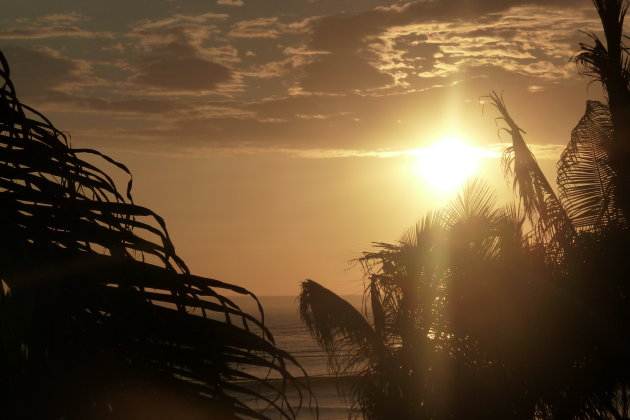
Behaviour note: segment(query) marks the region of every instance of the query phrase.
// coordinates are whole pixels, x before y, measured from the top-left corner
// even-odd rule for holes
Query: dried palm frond
[[[0,254],[0,275],[3,287],[0,296],[0,401],[6,418],[100,418],[111,413],[117,418],[165,418],[170,410],[181,407],[183,417],[211,416],[267,418],[259,408],[269,407],[288,420],[295,417],[301,401],[289,401],[288,388],[297,389],[301,398],[304,385],[293,375],[304,374],[294,358],[278,348],[264,322],[261,305],[258,317],[242,311],[225,293],[257,297],[243,288],[216,280],[192,275],[183,261],[176,253],[163,219],[149,209],[132,203],[130,178],[125,195],[121,194],[112,178],[105,171],[81,157],[87,155],[101,159],[130,175],[128,168],[95,150],[72,149],[66,136],[42,115],[18,100],[5,57],[0,53]],[[270,371],[278,380],[265,381]]]
[[[523,131],[515,122],[508,113],[504,100],[495,91],[489,95],[490,103],[498,109],[501,115],[500,119],[504,121],[508,126],[501,129],[508,132],[512,139],[512,145],[503,152],[502,164],[505,175],[513,177],[513,187],[517,194],[524,211],[534,228],[534,236],[538,242],[548,244],[552,247],[566,248],[574,234],[574,228],[566,212],[557,196],[538,165],[534,156],[527,146],[522,136]]]

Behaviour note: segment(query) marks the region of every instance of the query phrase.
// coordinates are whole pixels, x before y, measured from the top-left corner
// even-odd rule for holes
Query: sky
[[[362,271],[351,262],[377,242],[394,242],[427,211],[444,206],[456,191],[438,192],[416,170],[421,154],[443,137],[455,137],[482,151],[477,173],[495,187],[500,201],[511,198],[500,168],[500,154],[509,138],[498,133],[497,113],[483,100],[492,90],[502,94],[513,117],[527,133],[525,137],[549,179],[555,184],[555,164],[588,99],[599,99],[600,91],[581,76],[571,58],[588,37],[581,31],[600,31],[597,17],[590,0],[521,1],[517,0],[167,0],[135,1],[23,0],[5,5],[0,20],[0,46],[10,65],[19,99],[44,113],[58,128],[70,134],[73,148],[95,148],[126,164],[134,174],[134,202],[151,208],[165,218],[176,248],[194,273],[238,284],[260,295],[297,295],[300,282],[308,277],[343,295],[363,292]]]

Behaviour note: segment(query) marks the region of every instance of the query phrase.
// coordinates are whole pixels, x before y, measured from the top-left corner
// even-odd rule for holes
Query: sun
[[[416,165],[417,172],[423,179],[426,184],[436,191],[447,193],[459,188],[469,177],[476,173],[482,156],[481,149],[470,145],[457,136],[446,136],[429,147],[419,150],[419,159]]]

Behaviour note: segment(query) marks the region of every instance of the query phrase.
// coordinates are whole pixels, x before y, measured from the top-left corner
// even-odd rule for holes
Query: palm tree
[[[527,287],[534,276],[544,283],[548,275],[544,252],[536,252],[522,236],[524,218],[513,208],[498,208],[490,187],[477,180],[468,184],[456,200],[442,211],[430,213],[395,244],[378,244],[378,251],[366,253],[360,260],[367,274],[366,296],[370,299],[370,316],[366,317],[334,294],[313,281],[303,282],[300,300],[301,316],[317,340],[328,353],[333,373],[357,377],[350,390],[356,413],[370,419],[403,418],[533,418],[535,396],[520,392],[527,382],[541,379],[528,374],[534,364],[551,364],[534,344],[554,334],[550,327],[541,329],[531,319],[530,311],[543,320],[553,306],[545,303],[540,288]]]
[[[265,324],[261,305],[258,317],[242,311],[225,293],[257,297],[241,287],[191,274],[182,259],[176,254],[164,222],[155,212],[133,203],[130,178],[125,195],[119,192],[111,177],[93,163],[99,158],[130,175],[126,167],[97,151],[71,148],[65,134],[56,129],[43,115],[18,101],[5,57],[0,53],[0,255],[0,409],[4,418],[126,419],[131,418],[267,418],[269,411],[260,411],[265,407],[288,419],[295,418],[301,402],[290,401],[287,395],[289,387],[302,394],[308,388],[293,375],[302,371],[295,359],[277,347]],[[271,375],[257,373],[264,367]]]
[[[525,142],[524,132],[509,114],[503,98],[493,92],[488,99],[498,111],[513,142],[502,157],[504,172],[512,181],[518,201],[506,209],[497,209],[488,188],[477,182],[468,185],[453,204],[443,211],[430,214],[396,244],[377,244],[379,251],[367,253],[360,260],[366,269],[365,301],[370,303],[370,317],[362,315],[312,280],[302,284],[300,313],[312,333],[328,353],[333,373],[358,375],[350,394],[356,409],[369,419],[417,418],[630,419],[630,369],[626,353],[630,323],[630,293],[624,264],[630,244],[626,220],[630,210],[630,61],[621,37],[627,3],[620,0],[594,0],[606,37],[606,46],[591,32],[592,45],[582,44],[576,59],[582,73],[601,81],[608,98],[603,102],[589,101],[558,164],[558,194],[550,185]],[[526,224],[532,228],[523,233]]]

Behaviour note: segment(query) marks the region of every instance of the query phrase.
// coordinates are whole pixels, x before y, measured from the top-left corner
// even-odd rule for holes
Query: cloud
[[[380,71],[370,64],[368,61],[354,55],[347,55],[339,53],[333,53],[324,56],[318,60],[306,65],[303,69],[304,75],[301,79],[301,87],[308,91],[317,92],[348,92],[356,90],[361,90],[372,89],[386,86],[393,83],[394,79],[390,74]]]
[[[573,64],[567,62],[576,40],[576,29],[593,21],[576,7],[569,14],[565,8],[522,6],[490,0],[451,15],[446,10],[471,3],[465,1],[445,0],[401,3],[360,13],[321,17],[286,15],[238,21],[224,13],[178,14],[155,20],[144,20],[131,25],[110,44],[101,62],[69,59],[73,44],[63,54],[48,48],[23,48],[6,53],[13,68],[20,97],[26,92],[47,110],[90,113],[89,118],[76,118],[76,126],[62,127],[91,141],[123,148],[146,148],[147,142],[166,151],[187,148],[302,151],[307,155],[379,156],[420,148],[436,132],[450,126],[473,127],[482,119],[478,98],[492,90],[504,90],[515,106],[514,115],[536,142],[553,142],[570,132],[575,119],[567,118],[558,123],[553,121],[558,88],[572,85],[574,102],[583,105]],[[471,141],[480,142],[498,138],[491,117],[485,135],[470,133]],[[48,17],[51,26],[62,20],[68,25],[80,26],[83,16]],[[548,133],[536,133],[537,127],[547,127]],[[549,119],[539,123],[536,114]]]
[[[280,34],[282,30],[282,25],[275,16],[271,18],[256,18],[258,19],[240,21],[233,25],[228,35],[228,36],[236,38],[277,38]]]
[[[294,48],[290,47],[284,48],[282,53],[285,58],[279,60],[269,61],[262,64],[255,64],[241,73],[252,78],[259,78],[264,79],[288,76],[297,69],[315,61],[321,56],[326,54],[318,51],[309,51],[303,46]],[[250,51],[245,56],[256,56],[248,54]]]
[[[240,61],[237,50],[228,44],[207,47],[206,42],[220,32],[217,27],[207,22],[225,17],[212,13],[193,16],[177,15],[170,18],[157,21],[143,21],[134,26],[129,36],[138,40],[134,45],[136,53],[127,66],[136,73],[130,80],[135,83],[162,90],[185,91],[193,92],[215,90],[222,85],[237,80],[230,66]]]
[[[561,0],[549,1],[493,0],[473,3],[461,0],[426,1],[421,0],[372,9],[361,13],[326,16],[312,22],[310,40],[305,48],[329,53],[328,58],[322,58],[316,63],[306,64],[301,86],[305,90],[325,92],[343,92],[341,81],[350,79],[336,73],[351,68],[364,71],[355,75],[356,80],[349,80],[357,88],[401,88],[409,90],[422,88],[422,78],[446,78],[477,68],[486,70],[492,66],[549,80],[565,79],[573,75],[571,66],[567,64],[571,52],[570,48],[579,28],[594,22],[588,2]],[[326,80],[331,80],[327,89]],[[566,12],[570,5],[571,13]]]
[[[362,158],[376,158],[385,159],[402,157],[407,156],[421,156],[427,152],[428,148],[405,149],[396,150],[380,149],[370,149],[366,150],[354,149],[339,149],[328,148],[324,149],[278,149],[279,152],[302,158],[313,159]],[[528,146],[537,159],[557,161],[566,146],[559,144],[550,144],[538,145],[534,144]],[[490,159],[500,159],[503,152],[512,144],[506,143],[495,143],[481,147],[475,147],[481,158]]]
[[[208,40],[220,32],[217,26],[207,22],[212,19],[207,19],[199,21],[194,21],[196,17],[177,15],[175,17],[157,21],[142,21],[133,26],[132,31],[126,36],[134,39],[134,46],[146,50],[158,46],[174,43],[188,44],[198,49]]]
[[[92,66],[88,61],[67,58],[51,48],[41,47],[5,47],[3,51],[10,65],[11,75],[19,95],[32,98],[45,96],[52,91],[63,91],[79,87],[102,84],[103,80],[94,76],[92,72]]]
[[[45,95],[38,97],[38,106],[59,110],[63,108],[63,112],[95,113],[101,116],[107,115],[110,117],[114,115],[129,117],[133,116],[138,118],[153,119],[162,119],[167,114],[172,116],[178,113],[190,112],[190,104],[182,101],[165,98],[136,98],[114,99],[55,91],[48,91]]]
[[[418,75],[422,77],[440,77],[458,73],[469,68],[479,67],[485,69],[492,66],[549,80],[567,79],[574,74],[573,68],[569,63],[573,50],[572,46],[577,44],[577,29],[596,22],[582,13],[567,14],[566,9],[558,8],[526,6],[528,7],[515,7],[501,13],[456,23],[424,24],[410,25],[398,29],[403,35],[399,38],[408,37],[408,33],[422,34],[428,38],[423,44],[437,46],[440,52],[434,55],[434,69],[424,68]],[[391,30],[387,36],[394,38],[398,36]],[[399,49],[405,49],[404,42],[397,45]],[[407,62],[413,70],[413,63]]]
[[[68,14],[52,14],[38,17],[33,19],[20,18],[16,20],[17,25],[11,28],[0,31],[0,39],[41,39],[59,37],[90,38],[104,37],[109,38],[113,37],[112,33],[108,32],[95,32],[80,28],[77,24],[79,22],[89,20],[86,16],[76,13],[70,13]]]
[[[217,4],[220,5],[231,6],[240,7],[244,5],[244,1],[242,0],[217,0]]]
[[[188,90],[212,90],[219,84],[230,80],[231,72],[228,68],[220,64],[206,60],[188,52],[185,45],[171,44],[163,51],[156,51],[151,55],[143,58],[142,63],[138,65],[139,75],[132,79],[137,83],[163,89]],[[173,53],[162,54],[163,52],[173,50],[180,50]]]
[[[139,31],[167,27],[171,27],[174,25],[179,25],[188,23],[195,24],[204,24],[211,21],[220,21],[228,18],[229,14],[208,12],[196,15],[192,15],[176,14],[167,18],[156,20],[146,20],[139,22],[134,25],[134,31]]]
[[[233,24],[227,36],[234,38],[270,38],[274,39],[285,34],[303,34],[310,30],[312,22],[316,21],[318,17],[310,17],[297,21],[289,23],[283,23],[276,17],[261,17],[259,18],[239,21]]]
[[[74,137],[91,144],[101,144],[120,149],[169,153],[204,150],[208,153],[230,149],[232,153],[285,151],[298,157],[391,157],[421,148],[448,130],[460,131],[472,144],[486,144],[490,141],[506,141],[510,138],[497,137],[496,114],[489,106],[483,113],[478,98],[504,79],[494,80],[486,79],[418,92],[377,97],[356,93],[340,95],[320,94],[270,98],[257,101],[230,100],[214,101],[205,96],[188,99],[180,97],[157,96],[150,100],[93,100],[68,96],[64,106],[81,107],[93,113],[88,121],[109,116],[109,128],[101,128],[97,125],[61,128],[70,130]],[[528,133],[527,140],[538,159],[556,159],[559,148],[543,144],[565,138],[583,111],[583,98],[574,92],[575,100],[561,101],[564,96],[556,88],[538,92],[533,102],[527,91],[529,78],[520,81],[511,79],[510,91],[506,98],[512,114]],[[505,144],[489,144],[486,149],[498,156]],[[121,116],[112,123],[111,117]]]

